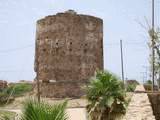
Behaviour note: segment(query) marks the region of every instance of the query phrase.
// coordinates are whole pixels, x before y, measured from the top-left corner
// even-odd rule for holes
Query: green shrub
[[[32,90],[32,85],[27,83],[16,83],[18,84],[13,84],[11,85],[7,88],[2,91],[7,94],[11,94],[13,96],[18,96],[23,95],[23,94]]]
[[[9,95],[5,93],[0,92],[0,105],[2,105],[6,103],[7,103],[7,101],[9,97]]]
[[[1,92],[0,93],[0,105],[3,105],[7,103],[10,103],[15,99],[11,96],[10,98],[9,94],[8,94]]]
[[[128,84],[126,90],[127,88],[127,92],[134,92],[134,91],[136,88],[137,84],[135,83],[131,84]]]
[[[148,80],[144,83],[147,84],[152,84],[152,81],[150,80]]]
[[[146,91],[152,91],[152,86],[153,88],[152,84],[148,83],[147,83],[143,84],[143,85]],[[154,90],[157,91],[158,91],[158,85],[154,85]]]
[[[67,116],[65,110],[66,110],[67,102],[65,101],[64,103],[56,105],[48,105],[50,104],[43,102],[45,101],[41,101],[40,103],[35,99],[30,99],[26,101],[24,105],[23,111],[22,118],[21,120],[67,120]]]
[[[101,71],[97,72],[95,76],[91,78],[89,85],[87,87],[87,98],[89,102],[89,103],[87,107],[88,112],[91,119],[92,120],[98,120],[111,119],[115,120],[117,118],[121,117],[126,111],[125,97],[125,93],[122,85],[119,78],[117,77],[113,74],[109,72],[108,72]]]
[[[152,89],[152,84],[145,84],[143,85],[146,91],[151,91]]]
[[[14,84],[10,85],[6,88],[0,91],[0,105],[4,105],[3,104],[9,103],[14,100],[14,97],[20,96],[27,92],[31,91],[32,89],[32,85],[27,83],[16,83],[18,84]]]

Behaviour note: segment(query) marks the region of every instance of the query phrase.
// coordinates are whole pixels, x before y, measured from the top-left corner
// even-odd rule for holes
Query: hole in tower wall
[[[85,43],[84,46],[84,53],[88,52],[87,51],[87,43]]]
[[[56,43],[56,47],[57,49],[59,45],[57,41]]]
[[[46,52],[46,49],[44,47],[43,52]]]
[[[70,51],[72,51],[71,47],[69,50]]]

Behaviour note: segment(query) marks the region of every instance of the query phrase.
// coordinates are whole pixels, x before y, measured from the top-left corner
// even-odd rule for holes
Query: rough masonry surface
[[[42,81],[41,86],[41,92],[43,96],[56,97],[68,97],[81,96],[84,92],[81,87],[83,87],[88,81],[91,76],[93,76],[96,70],[103,70],[103,21],[96,17],[78,14],[73,11],[67,11],[67,12],[45,17],[45,18],[37,21],[36,32],[36,45],[35,70],[39,76],[39,79]]]

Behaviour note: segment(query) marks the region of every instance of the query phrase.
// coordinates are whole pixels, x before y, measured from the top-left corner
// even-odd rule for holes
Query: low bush
[[[152,84],[145,84],[143,85],[146,91],[151,91],[152,89]]]
[[[64,103],[54,105],[50,105],[47,103],[46,103],[43,101],[38,102],[37,99],[30,99],[26,101],[24,105],[22,113],[22,117],[21,120],[67,120],[67,118],[68,118],[66,113],[67,101],[63,102]]]
[[[5,93],[0,93],[0,105],[7,103],[7,101],[9,97],[9,95]]]
[[[16,96],[14,97],[19,96],[20,96],[27,92],[31,91],[33,87],[32,86],[31,84],[25,83],[16,83],[18,84],[13,84],[11,85],[7,88],[2,91],[7,94],[12,94],[12,96]]]
[[[136,80],[127,80],[126,83],[126,88],[127,92],[134,92],[136,88],[137,85],[139,85],[139,82]]]
[[[15,98],[11,96],[10,98],[9,95],[10,94],[2,93],[0,92],[0,105],[4,105],[4,104],[12,102],[14,99]]]
[[[131,84],[128,84],[126,89],[128,93],[129,92],[134,92],[134,91],[136,88],[137,84],[135,83]]]
[[[24,83],[15,83],[17,84],[12,84],[8,86],[8,87],[1,90],[0,93],[0,105],[2,105],[8,103],[9,103],[14,100],[14,97],[17,97],[23,95],[27,92],[31,91],[33,89],[32,84]]]
[[[118,77],[111,73],[107,71],[98,71],[90,80],[90,82],[86,89],[87,93],[87,99],[89,103],[87,107],[88,115],[89,113],[89,118],[92,120],[102,120],[107,119],[109,120],[114,119],[112,120],[118,119],[124,115],[126,111],[126,109],[125,92],[123,88],[122,83]]]
[[[147,84],[152,84],[152,81],[150,80],[148,80],[144,83]]]

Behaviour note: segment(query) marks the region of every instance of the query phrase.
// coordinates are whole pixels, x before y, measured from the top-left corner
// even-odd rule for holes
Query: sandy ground
[[[87,120],[86,109],[84,108],[74,108],[70,109],[67,109],[67,113],[69,117],[69,120]]]
[[[71,109],[67,109],[68,117],[69,115],[69,120],[87,120],[87,118],[86,109],[84,108],[73,108]]]
[[[86,110],[85,108],[87,104],[87,100],[83,98],[79,99],[71,99],[67,98],[69,99],[65,99],[66,100],[68,101],[67,110],[68,111],[66,111],[69,118],[69,120],[87,120],[86,118],[87,114],[86,116]],[[16,115],[16,120],[20,120],[19,117],[21,113],[21,109],[25,100],[27,100],[25,99],[29,97],[30,96],[27,96],[23,97],[17,97],[14,102],[6,106],[0,108],[1,110],[6,111],[14,112],[18,115]],[[57,99],[49,98],[43,98],[44,101],[49,103],[50,104],[55,104],[60,103],[64,101],[64,99]]]
[[[64,102],[66,99],[68,103],[67,106],[69,108],[82,108],[86,107],[87,103],[88,104],[86,99],[82,98],[78,99],[69,99],[71,98],[61,99],[47,98],[44,98],[40,99],[48,103],[54,105],[52,104],[56,104]],[[25,100],[29,98],[31,96],[24,96],[20,97],[14,98],[16,99],[12,102],[14,103],[8,104],[9,105],[2,107],[5,109],[21,109],[23,105]]]
[[[87,120],[87,116],[85,108],[68,108],[67,111],[66,110],[69,120]],[[21,110],[19,109],[3,109],[3,111],[6,111],[15,112],[16,114],[15,120],[20,120],[21,112]]]

